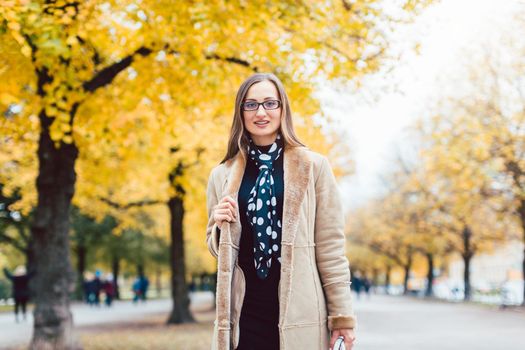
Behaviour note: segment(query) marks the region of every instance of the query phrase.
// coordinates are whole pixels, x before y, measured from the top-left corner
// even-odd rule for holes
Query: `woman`
[[[338,337],[343,336],[347,350],[353,346],[355,321],[351,305],[350,278],[348,262],[345,256],[344,218],[335,179],[326,158],[307,149],[295,135],[289,103],[282,84],[274,74],[254,74],[242,84],[237,94],[234,117],[226,157],[210,174],[207,193],[209,222],[207,232],[207,242],[210,251],[218,260],[217,292],[216,296],[217,310],[213,342],[213,349],[226,350],[282,349],[290,350],[331,348]]]

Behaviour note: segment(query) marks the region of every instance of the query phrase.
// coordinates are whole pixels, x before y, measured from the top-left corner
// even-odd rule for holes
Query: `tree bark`
[[[157,293],[157,297],[160,298],[161,296],[161,270],[159,266],[156,267],[155,278],[155,282]]]
[[[31,229],[34,246],[34,253],[36,272],[32,282],[35,293],[34,328],[31,349],[80,349],[73,335],[73,328],[72,317],[69,307],[69,294],[74,288],[73,268],[70,263],[69,238],[69,212],[76,179],[76,175],[74,167],[78,154],[78,150],[74,144],[67,144],[61,143],[60,148],[55,148],[54,143],[50,138],[49,129],[52,121],[42,110],[39,116],[41,127],[40,137],[38,146],[39,172],[36,182],[38,200]],[[73,116],[76,108],[72,112]]]
[[[404,273],[403,288],[403,293],[404,295],[408,295],[409,292],[408,287],[408,282],[410,270],[410,266],[408,264],[403,266]]]
[[[429,253],[426,254],[428,266],[427,277],[427,285],[425,293],[425,297],[429,298],[433,296],[433,292],[434,272],[434,261],[433,254]]]
[[[28,272],[32,274],[32,275],[36,273],[36,266],[34,254],[34,243],[32,238],[30,237],[27,245],[26,254],[26,267]],[[35,294],[34,277],[29,278],[29,283],[28,287],[30,295],[30,300],[35,300]]]
[[[170,257],[171,273],[172,271],[171,285],[173,304],[173,308],[168,320],[168,324],[184,323],[195,322],[190,312],[189,307],[188,289],[185,278],[184,244],[183,235],[183,225],[184,209],[182,196],[170,198],[168,204],[171,217],[171,236]]]
[[[523,287],[524,285],[523,292],[523,297],[522,306],[524,306],[525,308],[525,228],[524,226],[523,233],[523,240],[524,248],[523,255],[524,257],[522,263],[522,273]],[[523,221],[523,225],[525,225],[525,221]]]
[[[410,272],[412,263],[412,252],[410,248],[407,254],[407,260],[406,264],[403,265],[404,273],[404,279],[403,286],[404,290],[403,294],[406,295],[409,293],[408,286],[408,281],[410,276]]]
[[[471,240],[472,232],[469,226],[465,225],[463,229],[462,235],[463,241],[463,253],[462,255],[464,263],[464,300],[467,301],[471,300],[471,296],[470,271],[470,263],[473,256],[473,249],[471,244]]]
[[[118,277],[120,272],[120,260],[118,256],[114,255],[112,258],[112,272],[114,280],[115,292],[115,298],[120,301],[120,293],[118,281]]]
[[[372,284],[374,287],[378,285],[379,279],[379,270],[377,268],[373,268],[372,273]]]
[[[386,292],[387,296],[389,294],[390,280],[391,266],[388,265],[386,268],[385,277],[385,282]]]
[[[522,236],[524,247],[522,265],[522,280],[524,281],[523,296],[522,306],[525,306],[525,199],[521,199],[520,204],[518,209],[518,213],[521,225],[523,238]]]

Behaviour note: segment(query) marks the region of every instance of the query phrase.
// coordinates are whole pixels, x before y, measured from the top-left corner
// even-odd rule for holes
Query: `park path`
[[[521,309],[511,309],[501,310],[496,306],[443,302],[445,301],[429,301],[407,297],[379,296],[372,296],[369,300],[361,296],[360,300],[354,299],[354,306],[358,318],[357,343],[353,350],[512,350],[525,350],[525,311]]]
[[[433,301],[404,297],[373,295],[370,299],[362,297],[358,299],[354,298],[354,307],[358,318],[357,341],[355,350],[525,350],[525,310],[520,308],[501,310],[494,306]],[[73,305],[72,309],[77,327],[134,321],[153,315],[167,314],[171,308],[171,300],[152,300],[144,304],[134,305],[130,302],[117,302],[112,309],[95,309],[82,305]],[[5,349],[16,344],[27,344],[31,336],[31,319],[27,323],[15,324],[11,314],[0,314],[0,349]],[[192,310],[211,308],[212,294],[198,293],[192,296]]]
[[[73,304],[71,309],[76,327],[96,325],[138,320],[152,315],[161,314],[166,314],[166,318],[171,309],[172,304],[170,299],[160,299],[158,300],[148,300],[147,302],[134,304],[130,301],[117,301],[109,308],[103,306],[99,307],[90,307],[84,304]],[[29,343],[32,335],[33,316],[29,311],[27,320],[19,323],[15,323],[13,313],[0,313],[0,349],[7,349]],[[209,308],[212,306],[213,296],[212,292],[198,292],[192,294],[190,297],[192,305],[192,309]]]

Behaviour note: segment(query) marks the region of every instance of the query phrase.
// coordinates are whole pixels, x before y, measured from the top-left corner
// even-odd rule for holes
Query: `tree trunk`
[[[522,306],[525,306],[525,229],[524,227],[523,234],[523,240],[524,248],[523,255],[524,257],[522,263],[522,271],[523,289],[523,297]],[[525,225],[525,220],[524,223]]]
[[[374,289],[379,283],[379,270],[377,268],[373,268],[372,273],[372,286],[374,286]]]
[[[467,301],[471,300],[471,296],[470,273],[470,263],[473,256],[473,250],[471,244],[471,240],[472,232],[469,226],[467,224],[463,230],[462,234],[463,238],[463,253],[462,255],[464,263],[464,300]]]
[[[409,293],[408,287],[408,283],[410,271],[410,264],[409,266],[408,264],[403,266],[404,273],[403,288],[403,293],[404,295],[408,295]]]
[[[137,275],[140,276],[146,275],[145,274],[144,264],[141,262],[136,265]],[[142,257],[140,260],[142,261]]]
[[[36,267],[37,267],[35,263],[34,244],[33,240],[30,236],[27,246],[26,251],[26,265],[27,271],[31,273],[32,274],[36,272]],[[28,287],[30,295],[30,300],[34,300],[35,296],[35,292],[34,279],[32,276],[29,280],[29,285]]]
[[[185,278],[184,244],[183,235],[183,222],[184,210],[182,197],[172,197],[168,202],[171,218],[171,236],[170,257],[171,273],[172,271],[171,285],[173,304],[173,308],[168,320],[168,324],[195,322],[189,310],[189,305],[188,290]]]
[[[409,293],[408,286],[408,281],[410,276],[410,272],[412,263],[412,251],[410,248],[407,253],[407,263],[403,266],[404,272],[404,278],[403,287],[404,291],[403,294],[406,295]]]
[[[425,297],[432,297],[433,295],[434,269],[434,263],[433,254],[429,253],[426,254],[428,266],[427,277],[427,285],[425,293]]]
[[[389,264],[386,268],[385,277],[385,288],[387,296],[389,294],[390,282],[391,267]]]
[[[69,306],[69,294],[74,288],[73,268],[70,263],[69,238],[69,210],[76,180],[75,163],[78,156],[78,150],[74,144],[67,144],[61,143],[60,148],[55,148],[54,143],[49,136],[49,130],[52,120],[42,111],[39,116],[41,127],[40,137],[38,147],[39,171],[36,183],[38,200],[31,229],[32,237],[34,241],[34,253],[36,273],[32,281],[35,293],[34,328],[31,349],[78,349],[79,347],[74,338],[72,317]]]
[[[120,292],[119,288],[118,279],[120,271],[120,260],[118,256],[114,255],[112,258],[112,272],[114,280],[115,292],[115,298],[120,301]]]
[[[75,296],[77,300],[83,300],[84,296],[84,276],[86,265],[86,256],[87,250],[86,246],[81,244],[76,247],[77,259],[77,286]]]
[[[521,225],[522,230],[524,250],[523,252],[522,269],[522,279],[524,284],[523,293],[523,297],[522,306],[525,306],[525,199],[520,200],[520,205],[518,209],[519,217]]]
[[[161,296],[161,270],[160,266],[157,266],[156,269],[155,277],[155,281],[157,293],[157,297],[160,298]]]

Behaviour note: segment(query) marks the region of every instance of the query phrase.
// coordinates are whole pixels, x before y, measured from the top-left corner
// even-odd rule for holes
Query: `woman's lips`
[[[269,126],[269,121],[264,121],[264,123],[262,122],[258,123],[260,122],[256,122],[254,123],[257,127],[261,128],[265,128],[268,124]]]

